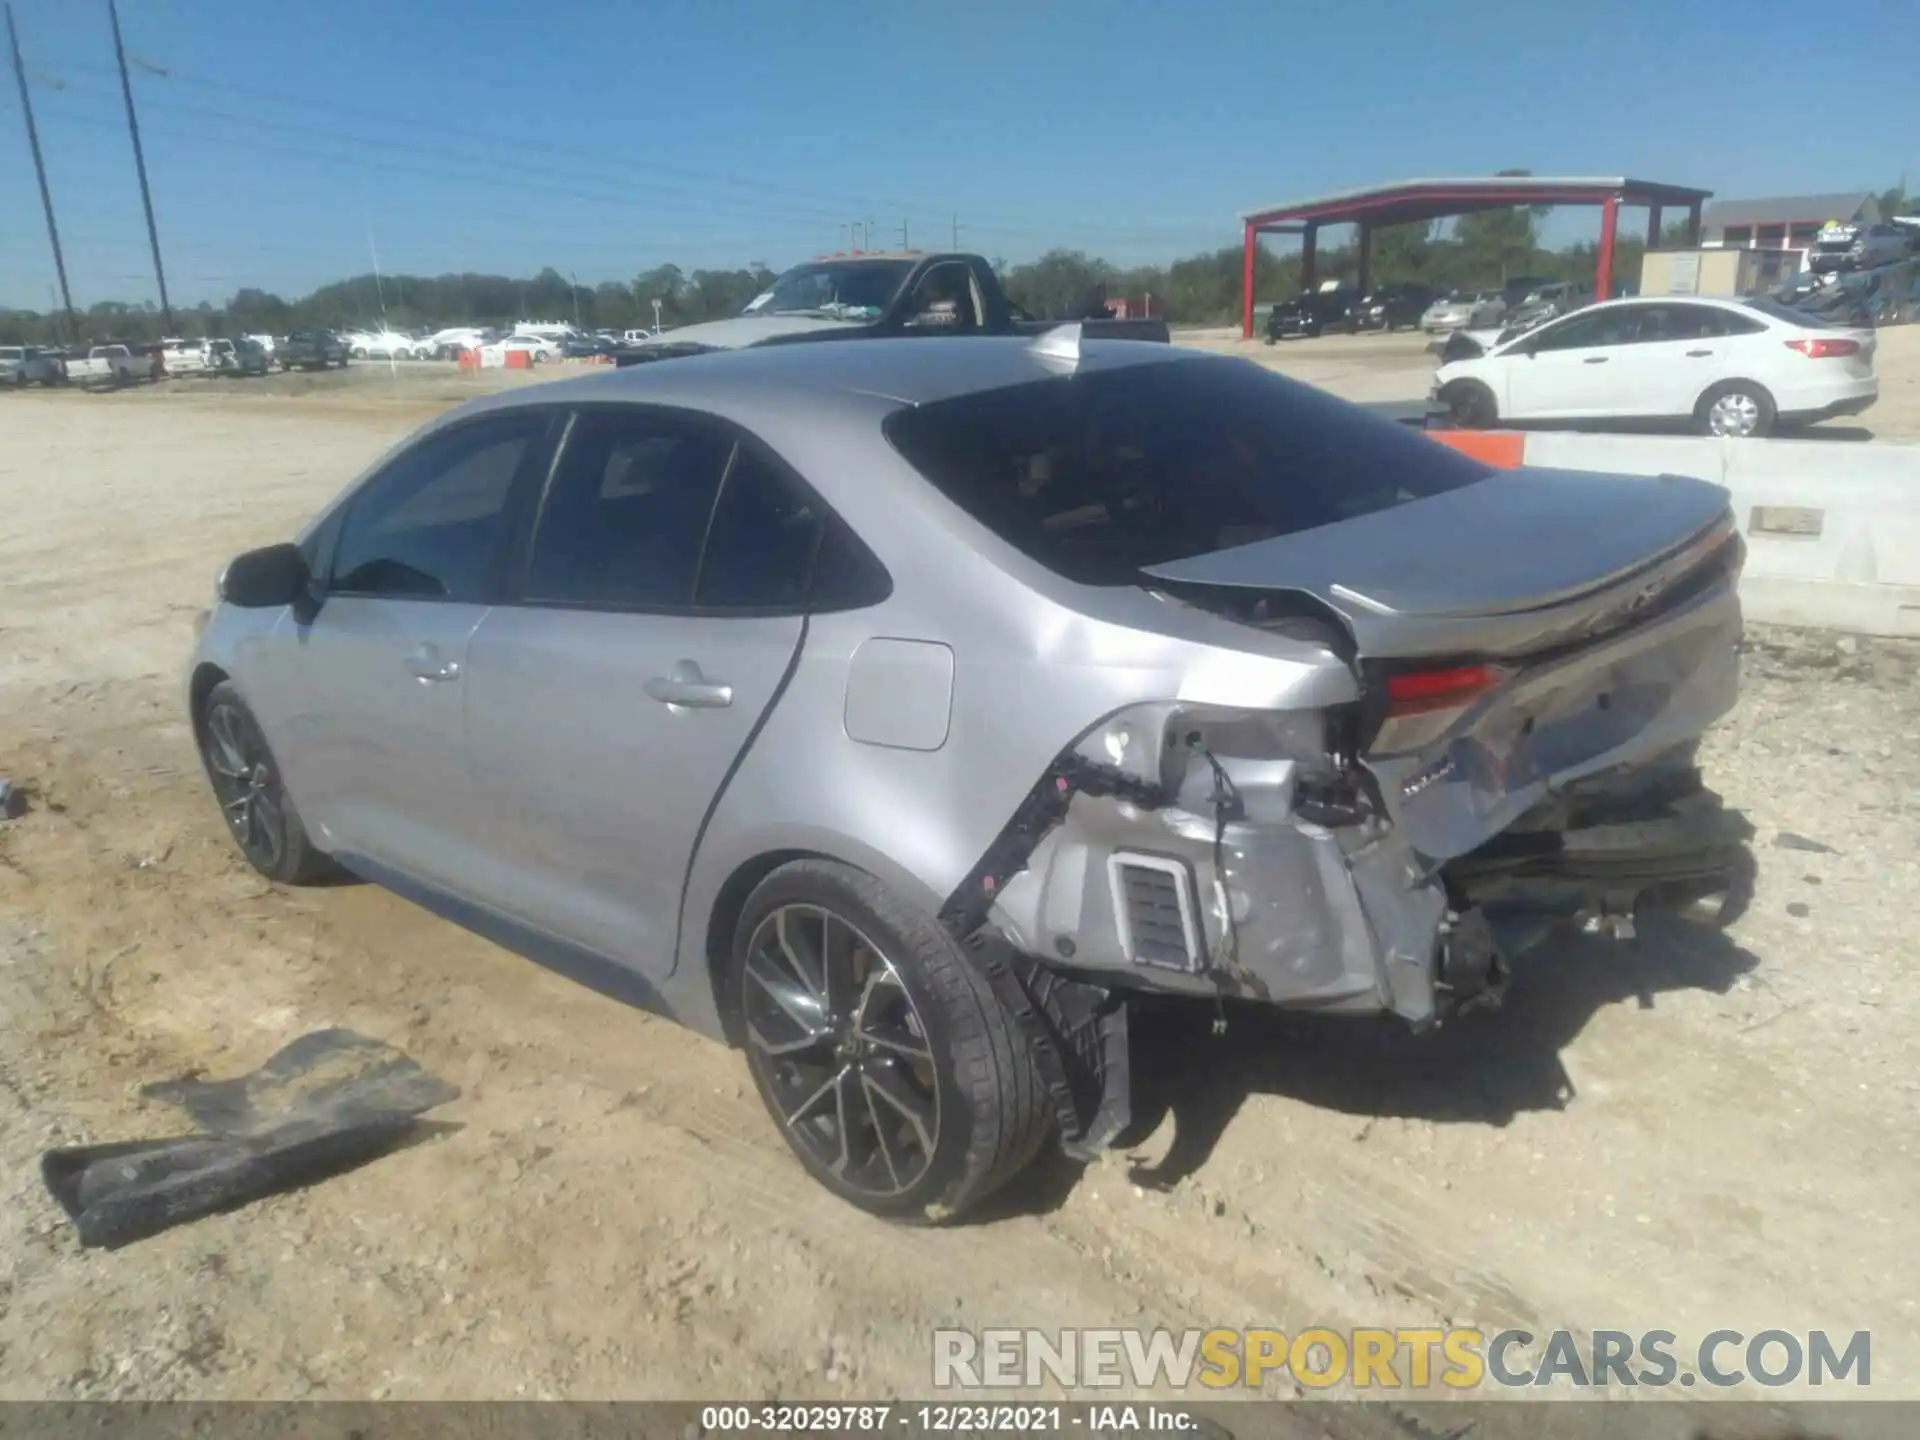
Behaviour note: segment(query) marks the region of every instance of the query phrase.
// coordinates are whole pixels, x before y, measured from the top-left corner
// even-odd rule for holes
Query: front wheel
[[[209,693],[196,730],[202,760],[232,837],[250,864],[266,878],[284,884],[308,884],[327,878],[336,871],[332,861],[312,844],[259,725],[231,681],[222,681]]]
[[[876,878],[839,863],[807,860],[776,869],[750,896],[733,937],[728,992],[757,1089],[788,1144],[810,1174],[835,1195],[872,1214],[907,1222],[938,1223],[952,1218],[1011,1179],[1032,1160],[1053,1119],[1027,1041],[981,971],[937,921],[897,898]]]
[[[1454,382],[1443,388],[1439,398],[1453,424],[1464,429],[1487,429],[1497,423],[1497,406],[1492,392],[1482,383],[1475,381],[1463,380]]]
[[[1768,434],[1775,425],[1777,414],[1772,397],[1765,389],[1750,381],[1727,381],[1712,388],[1702,399],[1696,413],[1696,426],[1705,435],[1735,438],[1760,438]]]

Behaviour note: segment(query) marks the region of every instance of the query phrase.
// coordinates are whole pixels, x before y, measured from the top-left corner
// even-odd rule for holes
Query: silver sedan
[[[1239,359],[1082,337],[1070,326],[1041,337],[799,343],[638,367],[476,400],[433,423],[378,462],[294,539],[232,560],[190,671],[191,722],[233,837],[262,874],[290,884],[344,870],[381,883],[525,954],[741,1047],[773,1118],[807,1170],[845,1199],[882,1215],[938,1220],[958,1213],[1019,1171],[1050,1132],[1084,1157],[1126,1123],[1126,1015],[1144,995],[1398,1015],[1417,1028],[1499,996],[1514,945],[1552,920],[1619,929],[1649,905],[1709,914],[1740,876],[1748,831],[1701,787],[1690,743],[1735,701],[1740,544],[1721,489],[1691,480],[1499,471]]]

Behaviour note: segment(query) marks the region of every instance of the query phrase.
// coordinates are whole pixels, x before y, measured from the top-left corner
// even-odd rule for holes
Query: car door
[[[647,975],[671,969],[682,887],[699,834],[724,784],[777,698],[801,643],[807,586],[825,512],[760,445],[713,419],[644,406],[582,409],[569,427],[522,565],[517,599],[489,614],[472,641],[467,734],[499,837],[486,883],[508,916]]]
[[[330,526],[316,606],[284,616],[262,664],[271,671],[257,690],[261,719],[304,815],[327,851],[457,893],[462,891],[482,816],[467,765],[464,731],[467,647],[499,584],[522,478],[538,470],[553,410],[528,408],[476,418],[435,432],[396,456],[352,495]]]
[[[1715,307],[1683,301],[1659,301],[1632,307],[1632,321],[1620,337],[1622,351],[1614,378],[1622,414],[1655,418],[1675,418],[1691,415],[1700,396],[1727,373],[1730,328],[1722,322],[1726,313]]]
[[[1607,307],[1583,311],[1550,323],[1510,344],[1500,357],[1506,394],[1500,398],[1502,417],[1523,420],[1605,416],[1621,413],[1625,394],[1633,382],[1627,371],[1621,339],[1630,326],[1631,307]]]

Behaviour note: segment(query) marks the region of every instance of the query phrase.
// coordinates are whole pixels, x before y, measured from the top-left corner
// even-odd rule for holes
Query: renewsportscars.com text
[[[1565,1330],[1539,1335],[1520,1330],[1313,1327],[1291,1334],[1271,1329],[1151,1330],[1107,1329],[1029,1329],[935,1330],[933,1337],[933,1383],[937,1389],[1028,1388],[1050,1383],[1073,1388],[1257,1389],[1283,1374],[1310,1390],[1345,1384],[1360,1390],[1515,1388],[1767,1387],[1844,1385],[1863,1390],[1871,1384],[1871,1333],[1716,1330],[1685,1346],[1674,1332],[1597,1330],[1583,1336]]]

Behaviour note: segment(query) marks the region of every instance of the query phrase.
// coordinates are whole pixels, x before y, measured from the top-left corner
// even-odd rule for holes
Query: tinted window
[[[683,609],[691,604],[700,553],[732,442],[721,432],[650,411],[585,412],[576,420],[553,478],[529,554],[524,593],[529,600],[594,606]]]
[[[904,457],[956,504],[1009,543],[1060,574],[1090,584],[1138,583],[1140,569],[1281,534],[1298,532],[1474,483],[1490,473],[1483,464],[1325,394],[1244,361],[1164,361],[1042,380],[899,410],[886,421],[885,433]]]
[[[480,421],[436,434],[400,456],[370,482],[350,504],[333,564],[329,588],[337,592],[471,601],[483,600],[502,537],[506,504],[516,472],[548,422],[543,412],[523,412]]]

